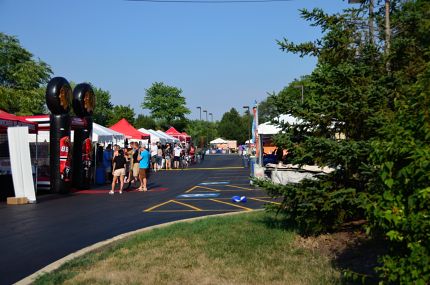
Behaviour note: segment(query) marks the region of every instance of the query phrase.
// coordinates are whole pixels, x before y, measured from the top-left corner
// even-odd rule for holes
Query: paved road
[[[151,190],[145,193],[134,191],[108,196],[108,185],[94,190],[83,191],[68,195],[47,195],[38,197],[38,204],[15,206],[0,203],[0,284],[11,284],[31,274],[49,264],[71,253],[90,245],[126,232],[171,221],[206,215],[235,211],[248,211],[259,208],[269,201],[264,192],[249,186],[249,169],[244,169],[238,156],[226,155],[222,156],[207,156],[205,161],[195,167],[180,171],[163,171],[155,173],[151,176],[149,186]],[[246,195],[249,202],[237,204],[230,202],[233,195]]]

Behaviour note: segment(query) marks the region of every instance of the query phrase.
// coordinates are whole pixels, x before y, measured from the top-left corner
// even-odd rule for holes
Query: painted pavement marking
[[[241,208],[247,211],[252,211],[253,209],[246,207],[231,203],[215,199],[209,199],[209,200],[220,203],[225,204],[239,208]]]
[[[183,194],[176,197],[178,198],[215,198],[219,196],[220,196],[221,193],[200,193],[196,194]]]

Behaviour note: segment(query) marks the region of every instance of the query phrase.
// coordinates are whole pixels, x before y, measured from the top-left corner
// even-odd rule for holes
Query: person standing
[[[112,149],[112,145],[110,144],[108,144],[104,152],[103,153],[103,165],[105,169],[106,181],[110,182],[111,181],[112,165],[113,154]]]
[[[171,169],[172,150],[170,144],[167,144],[166,146],[165,153],[166,169],[167,170]]]
[[[147,180],[149,177],[150,157],[151,159],[150,154],[146,147],[147,146],[143,146],[140,151],[139,156],[140,156],[139,167],[139,174],[140,186],[137,191],[147,191]]]
[[[174,168],[178,169],[179,167],[179,163],[182,150],[181,147],[180,148],[178,144],[176,144],[173,150],[174,156]]]
[[[152,167],[155,173],[158,169],[158,165],[157,161],[158,149],[157,145],[153,142],[154,143],[151,143],[150,151]]]
[[[139,163],[138,159],[139,151],[139,147],[137,142],[133,142],[132,144],[133,150],[132,148],[133,153],[132,156],[132,162],[131,160],[132,166],[132,174],[133,178],[132,183],[137,184],[137,183],[139,180]]]
[[[115,185],[117,181],[118,177],[120,180],[120,187],[119,194],[122,194],[122,189],[123,191],[125,173],[126,161],[123,150],[118,150],[118,154],[114,157],[113,162],[113,178],[111,191],[108,193],[112,195],[114,194]]]

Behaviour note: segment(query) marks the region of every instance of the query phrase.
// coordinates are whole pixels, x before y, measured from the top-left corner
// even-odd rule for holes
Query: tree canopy
[[[24,115],[41,114],[46,111],[44,95],[45,91],[43,87],[48,81],[52,72],[50,67],[44,62],[39,59],[35,60],[32,54],[21,46],[19,41],[16,37],[10,36],[0,32],[0,108],[8,112]]]
[[[190,113],[190,111],[186,106],[186,99],[182,95],[182,90],[176,87],[166,85],[162,82],[154,82],[150,88],[146,89],[146,94],[144,100],[141,105],[142,108],[150,110],[152,118],[163,120],[169,125],[174,125],[172,124],[176,121],[186,120],[185,115]]]
[[[127,120],[130,124],[134,125],[135,115],[134,111],[130,106],[130,105],[125,106],[123,105],[115,105],[110,115],[108,120],[108,124],[109,126],[113,125],[123,118]]]
[[[233,140],[237,140],[239,144],[244,143],[248,139],[248,135],[251,125],[250,116],[248,112],[242,117],[235,108],[231,108],[229,112],[224,113],[222,118],[218,125],[218,135],[226,139]]]

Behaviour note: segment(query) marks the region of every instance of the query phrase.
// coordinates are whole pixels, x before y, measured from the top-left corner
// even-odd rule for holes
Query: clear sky
[[[131,105],[137,114],[148,114],[148,110],[142,110],[140,106],[147,88],[154,82],[159,81],[181,88],[187,101],[187,106],[193,112],[187,117],[197,120],[199,116],[198,105],[212,113],[215,121],[221,119],[223,113],[234,107],[241,113],[245,109],[241,107],[267,98],[267,92],[279,91],[291,81],[312,71],[316,62],[315,58],[301,58],[296,55],[283,53],[275,42],[285,37],[295,42],[313,40],[321,36],[321,31],[300,18],[298,9],[319,7],[330,13],[338,12],[349,6],[345,0],[294,0],[285,2],[217,4],[153,3],[114,0],[0,0],[0,31],[18,37],[23,47],[51,66],[55,76],[62,76],[77,83],[90,82],[96,86],[110,92],[112,104]]]

